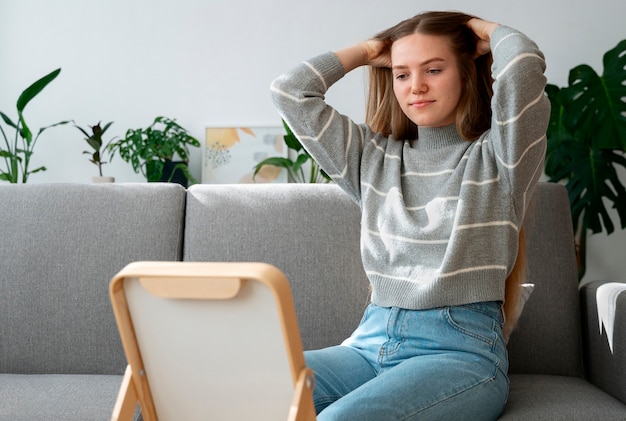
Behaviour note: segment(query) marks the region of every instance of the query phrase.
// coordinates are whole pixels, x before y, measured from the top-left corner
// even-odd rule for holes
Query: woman
[[[319,420],[350,420],[497,419],[508,397],[508,360],[502,330],[506,278],[513,273],[524,212],[543,167],[549,107],[545,94],[544,59],[537,46],[519,31],[456,12],[429,12],[415,16],[359,44],[309,60],[272,82],[273,99],[283,118],[322,167],[362,209],[361,247],[363,264],[371,285],[372,300],[355,332],[339,346],[305,352],[307,364],[317,374],[314,398]],[[353,69],[366,65],[372,66],[366,124],[356,124],[325,103],[324,94],[329,87]]]

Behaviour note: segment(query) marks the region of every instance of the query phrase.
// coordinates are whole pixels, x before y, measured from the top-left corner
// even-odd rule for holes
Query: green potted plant
[[[92,147],[93,151],[85,151],[82,153],[90,156],[89,161],[96,165],[98,168],[99,176],[92,177],[92,182],[114,182],[114,177],[107,177],[103,176],[102,165],[107,163],[102,160],[102,152],[111,144],[112,140],[105,144],[103,142],[103,136],[108,129],[113,123],[113,122],[106,123],[102,128],[99,122],[93,126],[89,126],[90,132],[76,125],[74,126],[85,135],[85,139],[83,139]]]
[[[48,126],[39,129],[35,136],[25,121],[24,110],[27,104],[34,98],[51,82],[60,74],[61,69],[59,68],[46,75],[32,84],[22,92],[18,99],[16,104],[17,112],[17,124],[4,113],[0,112],[0,116],[6,125],[14,130],[14,134],[10,134],[10,129],[5,129],[0,123],[0,131],[4,141],[4,145],[0,145],[0,157],[4,162],[4,169],[0,169],[0,179],[12,183],[26,183],[30,174],[47,170],[44,166],[39,167],[35,169],[30,169],[30,163],[37,141],[42,133],[49,128],[68,123],[70,121],[64,121]]]
[[[570,70],[568,86],[560,88],[551,84],[547,85],[546,92],[552,103],[550,123],[547,132],[548,140],[545,171],[552,182],[564,181],[568,191],[576,238],[580,279],[584,276],[586,269],[586,243],[588,231],[599,233],[605,230],[608,236],[614,231],[615,225],[607,208],[607,204],[617,211],[621,228],[626,228],[626,190],[619,177],[619,167],[626,168],[626,104],[623,99],[626,95],[626,39],[604,54],[603,61],[603,75],[599,75],[588,65],[580,65]]]
[[[295,156],[295,159],[282,157],[270,157],[263,160],[254,167],[253,178],[257,175],[262,168],[267,165],[274,166],[287,170],[288,178],[289,182],[306,183],[327,183],[332,179],[323,171],[319,165],[309,154],[291,130],[284,120],[282,122],[287,134],[283,136],[284,141],[288,149],[288,155]],[[307,162],[311,162],[307,177],[304,166]]]
[[[112,155],[118,153],[123,160],[131,164],[134,171],[143,174],[149,182],[157,182],[161,181],[174,182],[187,186],[188,182],[197,183],[197,180],[193,177],[188,168],[189,156],[189,146],[200,147],[200,142],[189,134],[189,132],[173,120],[165,117],[160,116],[155,118],[154,122],[146,128],[134,129],[129,129],[124,138],[112,143],[108,147]]]

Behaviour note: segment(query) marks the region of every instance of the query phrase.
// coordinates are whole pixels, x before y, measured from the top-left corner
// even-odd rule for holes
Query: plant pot
[[[93,176],[91,179],[91,183],[113,183],[115,182],[115,178],[110,176]]]
[[[186,188],[188,185],[188,180],[184,172],[179,166],[187,166],[186,162],[180,161],[165,161],[164,164],[161,179],[158,181],[164,182],[168,182],[177,183],[181,185]]]

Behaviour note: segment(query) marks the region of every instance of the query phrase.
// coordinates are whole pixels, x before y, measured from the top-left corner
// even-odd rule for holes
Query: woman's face
[[[401,108],[410,120],[420,127],[440,127],[455,123],[458,104],[462,93],[462,83],[455,54],[453,52],[448,39],[442,36],[428,35],[417,33],[400,38],[394,42],[391,49],[391,56],[394,92]]]

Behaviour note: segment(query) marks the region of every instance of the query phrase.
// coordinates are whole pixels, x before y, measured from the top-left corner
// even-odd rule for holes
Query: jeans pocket
[[[497,335],[494,328],[494,319],[489,315],[479,310],[474,309],[470,306],[452,306],[446,308],[446,318],[449,325],[457,331],[468,337],[481,341],[491,347],[493,346]]]

